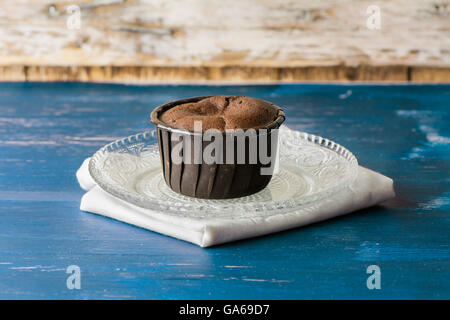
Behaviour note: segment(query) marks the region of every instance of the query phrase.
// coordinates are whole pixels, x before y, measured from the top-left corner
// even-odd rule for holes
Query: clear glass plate
[[[198,199],[181,195],[171,190],[166,184],[162,175],[158,147],[150,131],[141,133],[115,141],[98,150],[92,157],[89,164],[90,174],[99,186],[109,193],[132,204],[166,214],[196,218],[215,218],[234,219],[240,217],[262,217],[305,208],[328,198],[353,182],[357,174],[358,163],[354,155],[343,147],[327,139],[281,126],[280,130],[279,167],[268,186],[258,193],[245,197],[221,200]]]

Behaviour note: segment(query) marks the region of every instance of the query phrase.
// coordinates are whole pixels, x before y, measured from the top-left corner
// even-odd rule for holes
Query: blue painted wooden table
[[[417,299],[450,298],[450,85],[276,85],[254,86],[136,86],[66,83],[1,83],[0,88],[0,298],[112,299],[116,298],[181,299],[303,299],[394,298]],[[154,107],[170,100],[208,94],[242,94],[270,100],[284,108],[291,127],[333,139],[352,150],[361,164],[394,178],[398,198],[383,205],[314,225],[277,234],[207,249],[79,210],[79,202],[83,192],[76,183],[75,172],[83,160],[109,141],[138,132],[149,127],[148,114]],[[368,290],[366,267],[377,264],[381,271],[381,290]],[[66,267],[77,264],[81,270],[81,289],[68,290]]]

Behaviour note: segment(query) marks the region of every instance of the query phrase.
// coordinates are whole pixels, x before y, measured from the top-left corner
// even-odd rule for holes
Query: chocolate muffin
[[[262,190],[270,181],[273,171],[274,157],[277,147],[277,129],[285,119],[284,113],[279,107],[261,99],[243,96],[222,96],[197,97],[170,102],[156,108],[151,114],[151,120],[157,127],[158,141],[164,178],[168,186],[176,192],[192,197],[210,199],[225,199],[246,196]],[[214,161],[208,161],[204,155],[213,148],[211,154]],[[218,134],[212,138],[207,138],[211,128]],[[270,157],[270,161],[260,156],[263,151]],[[199,123],[201,128],[196,127]]]

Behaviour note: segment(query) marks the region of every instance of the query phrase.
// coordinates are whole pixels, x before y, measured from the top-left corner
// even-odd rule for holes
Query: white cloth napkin
[[[81,210],[102,215],[166,235],[194,243],[202,247],[207,247],[237,240],[264,235],[302,226],[331,218],[374,205],[394,197],[393,180],[383,175],[363,167],[359,167],[358,176],[352,185],[342,190],[326,201],[318,203],[312,208],[266,217],[254,218],[256,217],[228,220],[213,218],[208,219],[179,217],[171,215],[166,215],[162,212],[157,212],[139,207],[117,198],[100,188],[90,176],[88,168],[89,158],[83,162],[76,174],[80,187],[87,191],[82,198],[80,208]]]

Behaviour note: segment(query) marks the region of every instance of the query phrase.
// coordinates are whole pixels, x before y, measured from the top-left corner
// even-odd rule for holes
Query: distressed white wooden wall
[[[382,1],[330,0],[315,1],[307,0],[290,1],[286,0],[132,0],[49,1],[44,0],[0,0],[0,66],[4,66],[3,75],[14,71],[13,66],[145,66],[183,67],[200,66],[220,67],[229,66],[289,67],[320,66],[413,66],[450,68],[450,2],[439,0],[386,0]],[[381,29],[370,30],[366,25],[368,18],[367,8],[374,5],[380,7]],[[67,26],[76,19],[76,12],[67,13],[70,5],[79,5],[81,22],[80,29],[71,29]]]

